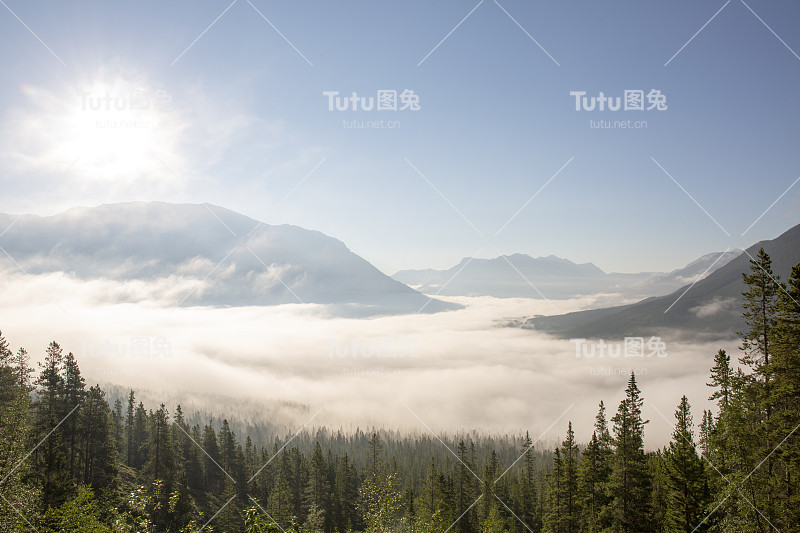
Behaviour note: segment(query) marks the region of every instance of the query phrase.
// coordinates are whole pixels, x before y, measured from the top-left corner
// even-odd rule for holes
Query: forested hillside
[[[644,450],[644,399],[634,376],[630,376],[624,400],[613,411],[600,401],[590,442],[576,443],[571,421],[561,424],[560,446],[545,451],[535,435],[485,437],[475,433],[453,438],[411,436],[382,431],[359,432],[307,431],[262,442],[238,438],[226,420],[189,426],[180,405],[147,410],[132,390],[127,400],[109,405],[104,390],[86,383],[74,355],[52,341],[38,370],[31,369],[29,354],[0,335],[0,532],[218,532],[327,533],[402,531],[424,533],[522,533],[723,531],[730,532],[800,531],[800,263],[783,282],[773,275],[769,256],[762,250],[743,276],[745,285],[741,358],[723,352],[697,355],[709,358],[709,395],[716,409],[693,414],[687,398],[676,392],[672,439],[659,450]]]

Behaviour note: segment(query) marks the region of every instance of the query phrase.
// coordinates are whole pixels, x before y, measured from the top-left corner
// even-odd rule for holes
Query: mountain
[[[717,270],[693,285],[687,285],[665,296],[647,298],[635,304],[545,317],[535,317],[527,320],[523,327],[545,331],[564,338],[619,338],[627,336],[645,337],[660,334],[666,330],[677,329],[696,335],[732,336],[743,329],[741,294],[745,289],[741,274],[749,272],[750,256],[754,257],[762,246],[772,259],[773,272],[783,280],[788,276],[793,266],[800,262],[800,224],[772,240],[758,242]],[[709,261],[708,257],[700,259],[705,263]]]
[[[5,265],[9,271],[20,269],[29,274],[64,272],[83,280],[103,278],[119,281],[191,281],[196,287],[174,302],[184,305],[234,306],[303,303],[330,304],[336,314],[361,315],[405,313],[441,311],[460,307],[429,298],[384,274],[368,262],[352,252],[340,241],[318,232],[290,225],[268,225],[224,208],[207,204],[173,204],[158,202],[131,202],[88,208],[74,208],[53,216],[15,215],[0,214],[0,227],[7,229],[0,239],[0,246],[12,260]]]
[[[423,292],[452,296],[475,296],[486,295],[503,298],[518,297],[561,299],[572,298],[577,296],[614,293],[630,298],[667,294],[706,273],[707,269],[712,272],[734,258],[738,252],[728,252],[714,264],[720,254],[708,254],[682,268],[669,273],[607,273],[591,263],[578,264],[552,255],[536,258],[523,254],[517,254],[489,259],[464,258],[460,263],[446,270],[404,270],[396,273],[391,277]]]

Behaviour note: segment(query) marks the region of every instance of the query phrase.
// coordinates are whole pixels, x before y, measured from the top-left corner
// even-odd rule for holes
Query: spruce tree
[[[64,451],[63,435],[59,426],[64,420],[65,416],[74,416],[74,412],[64,414],[64,381],[62,372],[64,356],[61,347],[54,341],[48,345],[44,362],[40,364],[40,372],[35,382],[37,394],[34,410],[33,430],[30,448],[41,442],[34,453],[35,473],[42,491],[42,503],[45,508],[59,506],[66,500],[71,491],[69,467]]]
[[[610,510],[613,530],[623,533],[644,532],[650,528],[648,523],[650,494],[650,479],[644,447],[644,425],[648,422],[641,419],[641,409],[643,401],[633,373],[629,380],[625,398],[621,402],[615,415],[612,419],[614,424],[613,431],[614,452],[611,475],[607,492],[611,499]]]
[[[676,422],[670,443],[665,455],[665,461],[669,478],[670,500],[668,519],[675,530],[689,532],[706,530],[708,525],[704,523],[706,505],[708,501],[708,486],[703,465],[697,451],[693,430],[693,421],[688,400],[684,394],[675,412]]]

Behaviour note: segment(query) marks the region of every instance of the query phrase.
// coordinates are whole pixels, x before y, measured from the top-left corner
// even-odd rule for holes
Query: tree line
[[[196,532],[345,533],[351,532],[466,533],[733,532],[800,531],[800,263],[784,283],[773,273],[769,256],[761,249],[744,274],[742,352],[737,362],[722,349],[715,354],[707,383],[714,406],[695,419],[686,395],[677,400],[671,439],[662,449],[645,450],[644,398],[634,375],[630,376],[624,398],[611,415],[601,400],[588,443],[577,443],[571,421],[559,445],[546,452],[529,435],[509,437],[467,435],[441,443],[434,439],[376,431],[349,435],[324,431],[262,443],[236,436],[227,420],[189,425],[181,407],[146,409],[133,392],[110,403],[98,385],[88,387],[74,356],[52,341],[35,372],[25,349],[14,351],[0,333],[0,532],[79,532],[104,533]]]

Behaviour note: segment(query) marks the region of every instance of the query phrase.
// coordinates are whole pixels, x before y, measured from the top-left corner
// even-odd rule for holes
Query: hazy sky
[[[449,267],[465,256],[520,252],[536,256],[553,254],[579,262],[591,261],[608,271],[671,270],[705,253],[773,238],[800,221],[800,185],[790,189],[742,238],[741,234],[800,176],[800,104],[796,96],[800,83],[800,5],[794,0],[559,2],[499,1],[325,2],[321,1],[29,2],[5,0],[0,10],[0,185],[3,191],[0,212],[49,214],[71,206],[134,200],[216,203],[269,223],[292,223],[332,235],[389,274],[402,268]],[[573,91],[621,97],[625,90],[660,91],[666,98],[666,110],[577,111]],[[419,98],[417,110],[330,111],[327,91],[374,98],[379,90],[411,91]],[[589,121],[645,121],[646,129],[592,129]],[[354,122],[384,121],[384,128],[346,128]]]

